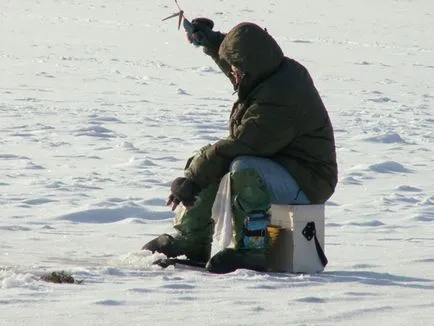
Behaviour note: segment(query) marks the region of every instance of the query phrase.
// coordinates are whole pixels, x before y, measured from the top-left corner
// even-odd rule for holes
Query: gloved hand
[[[225,35],[219,32],[216,32],[211,29],[215,26],[214,25],[213,21],[207,18],[196,18],[191,21],[193,28],[192,34],[187,32],[187,38],[189,42],[199,46],[204,46],[204,52],[208,54],[218,52],[219,47],[223,40]]]
[[[201,187],[191,180],[184,177],[179,177],[174,180],[171,185],[171,193],[165,205],[172,205],[172,210],[175,210],[177,206],[181,203],[186,207],[193,206],[197,196],[201,190]]]

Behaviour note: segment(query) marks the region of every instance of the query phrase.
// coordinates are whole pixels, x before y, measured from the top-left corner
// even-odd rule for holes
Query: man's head
[[[237,70],[247,75],[252,80],[258,80],[273,72],[280,64],[284,56],[280,47],[274,39],[263,29],[257,25],[252,23],[241,23],[233,28],[225,37],[219,49],[219,55],[231,65],[237,68]]]

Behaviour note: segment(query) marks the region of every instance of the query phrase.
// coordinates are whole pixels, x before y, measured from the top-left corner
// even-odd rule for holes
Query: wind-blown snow
[[[164,204],[172,179],[181,175],[186,160],[195,150],[226,135],[228,117],[234,97],[229,83],[210,59],[187,42],[174,21],[160,22],[177,9],[173,1],[82,1],[1,1],[0,13],[0,325],[322,325],[431,325],[434,312],[434,171],[434,104],[432,23],[434,19],[434,1],[269,1],[180,1],[187,17],[204,16],[215,20],[216,28],[226,31],[240,21],[253,21],[267,28],[288,55],[306,64],[328,108],[335,130],[340,172],[338,189],[326,208],[326,252],[330,262],[324,273],[313,275],[264,274],[243,270],[226,275],[212,275],[197,271],[162,269],[151,264],[162,255],[139,251],[142,245],[160,233],[169,231],[173,214]],[[41,273],[64,269],[85,283],[78,285],[56,285],[38,281]]]

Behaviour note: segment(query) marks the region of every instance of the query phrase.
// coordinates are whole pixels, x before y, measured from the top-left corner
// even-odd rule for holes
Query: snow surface
[[[150,263],[158,256],[139,251],[143,243],[170,229],[173,214],[164,204],[170,182],[181,174],[185,161],[197,148],[226,135],[229,110],[235,97],[228,81],[208,57],[186,42],[183,32],[176,30],[176,21],[160,22],[162,18],[177,10],[173,1],[104,0],[82,1],[72,0],[0,1],[0,325],[433,325],[434,315],[434,127],[434,40],[432,33],[434,18],[433,0],[331,1],[203,1],[180,0],[188,17],[202,16],[214,18],[217,28],[226,32],[239,21],[252,21],[262,25],[278,40],[287,55],[301,61],[310,71],[327,106],[335,129],[340,171],[339,184],[326,209],[326,251],[330,262],[324,273],[313,275],[262,274],[242,269],[227,275],[153,267]],[[37,280],[41,273],[64,269],[85,282],[80,285],[54,285]]]

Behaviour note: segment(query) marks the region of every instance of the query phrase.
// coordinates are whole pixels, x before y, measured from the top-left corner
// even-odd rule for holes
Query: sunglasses
[[[244,76],[245,78],[245,73],[240,70],[237,68],[233,66],[231,66],[231,70],[230,72],[233,77],[238,80],[241,80]]]

